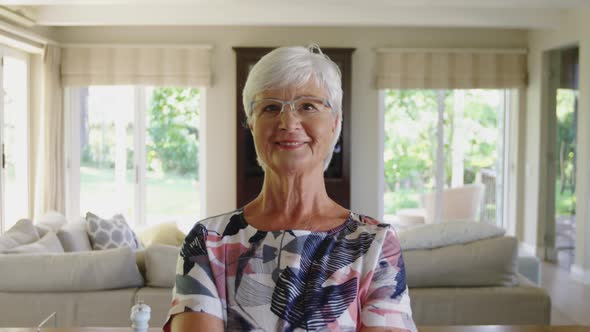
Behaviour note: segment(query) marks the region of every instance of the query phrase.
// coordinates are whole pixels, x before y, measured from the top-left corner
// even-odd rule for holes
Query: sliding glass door
[[[20,219],[29,217],[29,165],[28,161],[29,145],[29,125],[28,91],[29,64],[28,55],[11,49],[0,47],[0,62],[1,66],[0,77],[2,90],[0,94],[0,123],[1,163],[0,182],[1,186],[0,201],[0,232],[6,231]]]
[[[200,216],[199,179],[199,122],[201,90],[193,88],[130,86],[90,86],[67,90],[70,135],[68,136],[70,149],[68,179],[68,214],[71,218],[91,212],[109,218],[115,214],[123,214],[128,222],[137,229],[164,222],[176,222],[182,230],[188,230]]]
[[[130,86],[120,86],[116,87],[102,86],[97,86],[80,89],[81,103],[79,127],[80,131],[80,142],[79,146],[80,160],[79,173],[80,195],[80,211],[92,212],[98,215],[109,217],[117,213],[123,214],[127,220],[134,220],[134,186],[135,182],[133,168],[133,135],[135,90]]]
[[[438,115],[438,109],[437,92],[433,90],[388,90],[385,96],[385,131],[384,160],[385,176],[384,211],[385,219],[390,221],[399,209],[417,208],[421,206],[421,197],[425,194],[434,190],[436,182],[436,162]]]
[[[384,90],[385,106],[384,122],[385,130],[384,159],[385,182],[384,201],[384,220],[398,223],[402,218],[430,222],[461,220],[481,221],[502,225],[503,216],[506,151],[505,144],[507,130],[506,121],[507,90],[388,90]]]
[[[145,178],[145,223],[151,225],[175,220],[181,229],[189,230],[200,215],[199,180],[199,139],[201,91],[197,89],[165,87],[166,88],[147,88],[145,95],[146,104],[144,125],[146,130],[140,130],[144,134],[145,160],[142,172]]]

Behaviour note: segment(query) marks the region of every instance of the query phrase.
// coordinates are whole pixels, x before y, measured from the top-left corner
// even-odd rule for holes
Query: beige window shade
[[[211,78],[210,67],[210,47],[204,46],[164,46],[160,47],[146,46],[67,46],[63,48],[62,63],[62,81],[64,86],[113,85],[132,85],[139,84],[152,85],[197,86],[206,87],[210,85]]]
[[[467,89],[486,88],[493,89],[522,87],[526,85],[527,70],[526,57],[526,52],[522,50],[451,50],[389,49],[378,49],[377,54],[377,88],[382,89]]]

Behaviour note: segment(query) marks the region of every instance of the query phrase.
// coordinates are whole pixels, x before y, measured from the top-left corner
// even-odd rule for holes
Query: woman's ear
[[[336,129],[338,125],[338,123],[340,120],[340,115],[338,112],[334,118],[333,124],[332,127],[332,133],[335,133]]]
[[[253,130],[251,121],[248,120],[248,118],[244,118],[244,120],[242,122],[242,126],[243,128],[247,128],[251,131]]]

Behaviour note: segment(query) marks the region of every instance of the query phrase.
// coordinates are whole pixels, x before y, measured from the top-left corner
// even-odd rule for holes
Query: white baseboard
[[[573,264],[575,265],[572,265],[570,270],[572,278],[575,280],[582,282],[582,283],[590,285],[590,269],[585,269],[577,264]]]

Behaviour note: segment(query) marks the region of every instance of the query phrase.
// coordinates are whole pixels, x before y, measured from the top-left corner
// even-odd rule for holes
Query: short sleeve
[[[185,312],[201,312],[213,315],[225,321],[225,311],[217,289],[208,254],[206,245],[207,237],[207,230],[202,224],[197,224],[186,237],[182,246],[177,262],[175,283],[171,305],[164,327],[164,331],[170,331],[170,322],[172,317],[177,314]]]
[[[409,293],[406,281],[406,276],[404,263],[400,244],[391,228],[387,228],[381,242],[380,253],[373,270],[368,276],[368,283],[367,292],[361,300],[361,320],[363,326],[372,327],[382,326],[399,328],[413,331],[417,331],[415,324],[412,318]]]

